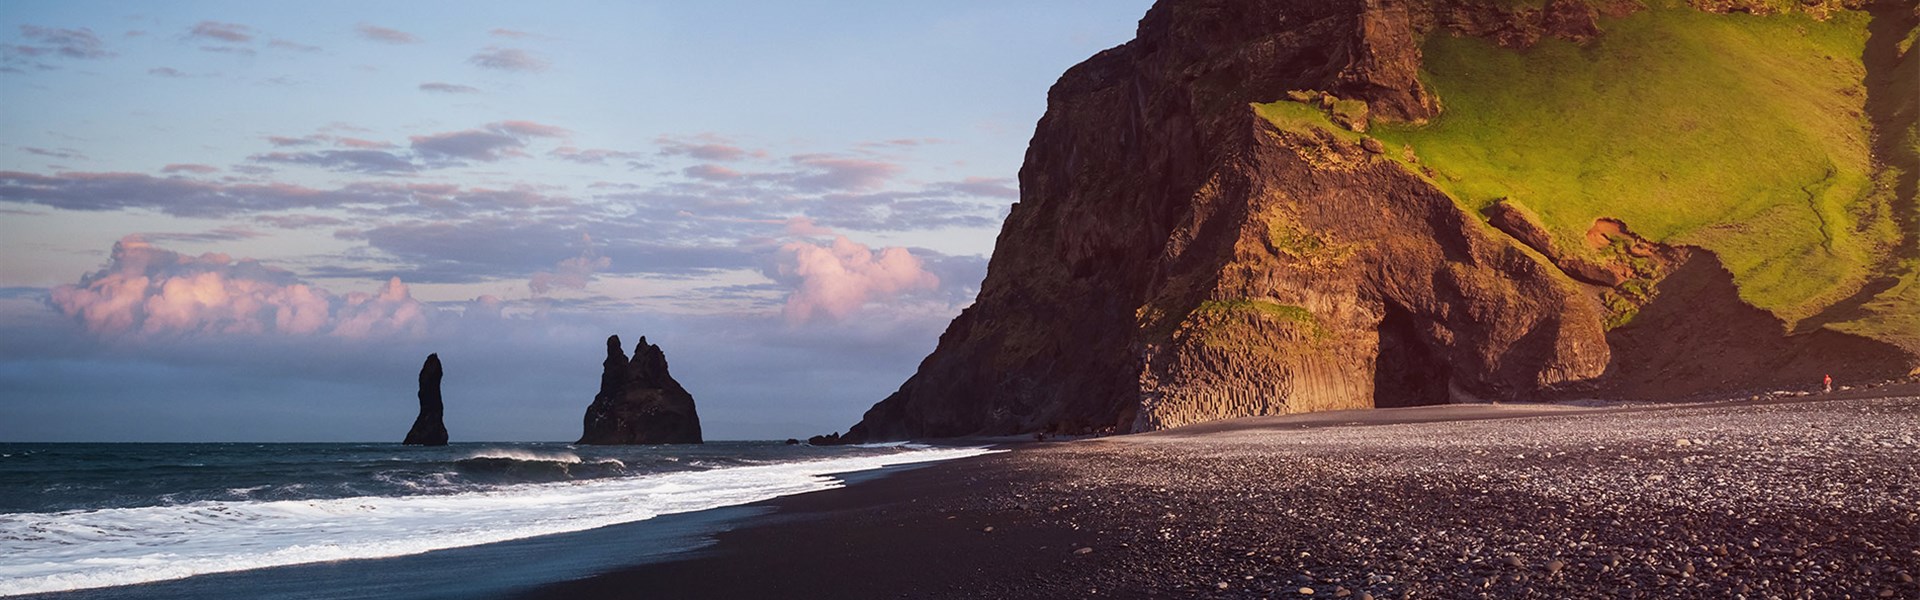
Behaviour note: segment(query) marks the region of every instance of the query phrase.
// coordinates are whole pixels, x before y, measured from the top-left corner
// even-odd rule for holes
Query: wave
[[[180,505],[38,513],[0,514],[0,596],[64,591],[144,583],[214,573],[337,560],[381,558],[589,529],[671,514],[709,509],[841,486],[830,475],[902,464],[952,459],[992,452],[981,448],[947,448],[882,455],[535,484],[517,484],[458,494],[267,501],[206,501]],[[505,451],[539,457],[475,456],[462,460],[513,461],[573,465],[551,455]]]

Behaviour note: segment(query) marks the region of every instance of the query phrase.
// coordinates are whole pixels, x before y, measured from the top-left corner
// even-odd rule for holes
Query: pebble
[[[1298,589],[1298,593],[1302,595],[1313,595],[1316,591],[1310,587],[1302,587]]]
[[[1551,574],[1555,574],[1561,571],[1566,565],[1566,563],[1560,560],[1553,560],[1545,564],[1545,570]]]
[[[1080,555],[1091,554],[1094,550],[1090,547],[1082,547],[1075,550],[1073,554]]]

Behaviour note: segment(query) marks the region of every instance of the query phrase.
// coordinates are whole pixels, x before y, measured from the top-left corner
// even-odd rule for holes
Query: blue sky
[[[1049,85],[1070,65],[1128,38],[1147,1],[903,3],[687,2],[655,3],[190,3],[11,2],[0,7],[0,300],[0,441],[397,440],[413,417],[412,375],[428,351],[446,360],[448,422],[455,440],[571,440],[595,388],[606,334],[661,343],[680,381],[694,393],[712,439],[801,437],[842,427],[904,380],[976,290],[1000,220],[1017,195],[1014,178]]]

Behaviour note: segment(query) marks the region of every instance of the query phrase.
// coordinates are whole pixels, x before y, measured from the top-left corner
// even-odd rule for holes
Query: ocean
[[[461,443],[429,449],[388,443],[0,444],[0,596],[91,590],[96,597],[486,597],[563,576],[581,576],[651,556],[692,549],[727,519],[685,516],[655,527],[639,527],[664,515],[681,515],[840,486],[845,474],[981,454],[985,449],[892,444],[824,448],[771,442],[714,442],[679,446],[578,446],[561,443]]]

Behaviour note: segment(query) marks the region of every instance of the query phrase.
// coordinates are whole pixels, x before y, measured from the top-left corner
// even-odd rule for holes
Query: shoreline
[[[1159,597],[1163,596],[1417,598],[1440,597],[1915,597],[1920,559],[1920,467],[1920,400],[1903,387],[1808,397],[1590,408],[1549,405],[1462,405],[1245,419],[1131,436],[1013,445],[1015,451],[941,462],[814,492],[745,505],[765,512],[721,533],[701,550],[515,594],[522,599],[643,597],[958,598]]]

